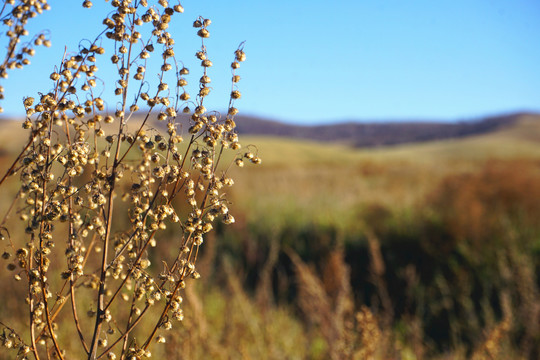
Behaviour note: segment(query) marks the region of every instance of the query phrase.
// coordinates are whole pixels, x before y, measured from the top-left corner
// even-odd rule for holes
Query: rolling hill
[[[248,135],[257,135],[287,137],[319,141],[328,141],[341,142],[358,147],[374,147],[457,138],[489,133],[500,129],[509,127],[524,118],[540,120],[540,114],[522,113],[516,113],[465,121],[449,123],[445,122],[396,121],[392,122],[350,122],[327,125],[308,126],[294,125],[276,121],[246,116],[238,116],[236,120],[238,133]]]
[[[320,125],[297,125],[253,116],[239,115],[235,118],[239,135],[274,137],[308,140],[319,142],[333,142],[360,148],[374,148],[394,145],[422,143],[440,140],[459,139],[479,135],[483,135],[514,127],[518,122],[540,123],[540,114],[522,112],[456,122],[426,121],[390,121],[364,122],[359,121]],[[17,143],[20,139],[16,134],[23,134],[20,124],[12,119],[0,118],[0,128],[3,133],[9,133],[15,136],[9,136],[0,148],[9,148],[12,143]],[[141,115],[132,117],[131,122],[140,121]],[[181,121],[187,121],[184,117]],[[165,124],[158,121],[160,125]]]

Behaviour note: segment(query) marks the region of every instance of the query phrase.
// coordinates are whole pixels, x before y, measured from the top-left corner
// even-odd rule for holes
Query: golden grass
[[[274,224],[285,224],[291,222],[312,222],[346,227],[355,222],[359,211],[375,203],[399,211],[404,211],[425,197],[445,177],[451,174],[472,172],[489,160],[540,159],[540,145],[535,139],[540,137],[540,122],[525,118],[511,127],[488,134],[458,139],[371,149],[357,149],[343,145],[282,138],[262,137],[245,137],[243,144],[256,143],[260,154],[264,161],[264,166],[254,169],[247,174],[238,172],[236,180],[242,190],[234,193],[235,202],[248,214],[248,218],[254,221],[262,217]]]

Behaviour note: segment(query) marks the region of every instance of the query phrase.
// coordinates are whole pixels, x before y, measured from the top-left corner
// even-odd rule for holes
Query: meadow
[[[540,302],[539,298],[540,236],[540,121],[535,116],[525,116],[513,126],[483,135],[450,140],[365,149],[334,143],[323,143],[271,137],[244,137],[243,144],[255,143],[263,165],[233,173],[236,183],[229,195],[236,223],[230,226],[219,226],[205,240],[198,266],[201,279],[184,290],[184,319],[181,326],[166,335],[165,347],[156,348],[154,356],[179,359],[470,359],[537,359],[540,355]],[[4,170],[25,139],[19,123],[3,122],[0,143],[0,169]],[[22,307],[6,295],[0,311],[0,321],[24,327],[27,315]],[[2,294],[24,293],[9,271],[1,271]],[[171,246],[163,240],[149,256],[157,268]],[[16,180],[2,190],[2,199],[9,199],[7,189],[17,190]],[[5,210],[9,205],[3,200],[0,207]],[[61,338],[74,335],[62,332]]]

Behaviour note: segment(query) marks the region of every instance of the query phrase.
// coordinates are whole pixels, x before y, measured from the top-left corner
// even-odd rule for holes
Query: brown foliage
[[[524,229],[534,229],[539,230],[538,221],[540,217],[540,172],[539,164],[529,161],[494,161],[487,162],[484,167],[477,172],[450,176],[446,178],[435,192],[429,197],[428,202],[434,211],[440,218],[442,224],[452,238],[457,241],[466,239],[476,254],[482,254],[486,247],[487,242],[498,241],[508,237],[509,231],[514,231],[520,226]]]

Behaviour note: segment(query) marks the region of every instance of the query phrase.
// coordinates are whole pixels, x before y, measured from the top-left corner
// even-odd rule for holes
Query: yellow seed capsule
[[[241,93],[239,92],[241,91],[235,90],[231,92],[231,98],[236,99],[242,98],[241,97]]]
[[[166,341],[165,337],[161,335],[159,335],[158,337],[157,335],[156,342],[159,343],[165,343]]]
[[[199,92],[199,95],[202,97],[207,96],[210,92],[210,88],[208,87],[202,87]]]
[[[203,28],[204,29],[200,29],[197,33],[197,35],[201,37],[202,38],[208,38],[210,35],[209,31],[207,29]]]
[[[239,62],[242,62],[246,60],[246,55],[244,51],[242,50],[236,50],[235,53],[236,60]]]
[[[86,8],[91,8],[93,5],[91,1],[87,0],[83,2],[83,7]]]
[[[158,87],[159,90],[162,91],[167,90],[168,86],[166,83],[160,83]]]
[[[24,99],[24,103],[25,107],[29,107],[33,105],[34,101],[34,98],[32,97],[28,97]]]
[[[235,222],[235,218],[230,214],[228,213],[226,214],[225,214],[223,218],[223,222],[226,224],[231,224]]]
[[[204,106],[200,105],[195,108],[194,112],[196,115],[200,115],[206,112],[206,108]]]

